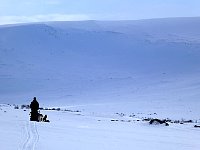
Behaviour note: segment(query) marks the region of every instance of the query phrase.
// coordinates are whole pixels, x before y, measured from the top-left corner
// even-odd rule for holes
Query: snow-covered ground
[[[149,125],[147,121],[142,121],[137,117],[132,117],[108,113],[103,115],[92,113],[89,114],[83,111],[76,112],[62,111],[40,111],[44,114],[48,114],[51,123],[37,122],[29,122],[29,110],[24,111],[23,109],[14,109],[14,106],[1,105],[0,116],[1,127],[0,130],[1,138],[0,142],[1,148],[8,150],[44,150],[65,149],[94,150],[92,149],[101,150],[109,150],[113,149],[118,150],[130,149],[141,150],[151,149],[174,150],[178,149],[185,150],[198,150],[200,146],[199,140],[200,138],[200,132],[199,128],[194,128],[194,123],[176,124],[170,122],[170,126],[158,125]],[[75,108],[70,110],[76,110]],[[117,121],[111,121],[113,120],[119,120]]]
[[[0,115],[1,133],[0,144],[5,149],[42,149],[46,150],[67,148],[76,149],[143,149],[189,149],[196,150],[200,148],[199,141],[199,129],[192,127],[200,122],[200,36],[199,32],[200,18],[176,18],[130,21],[100,21],[54,22],[0,26],[0,100],[1,106]],[[41,107],[59,107],[63,109],[78,110],[82,112],[54,111],[41,111],[49,115],[50,123],[37,123],[29,122],[29,111],[17,110],[7,104],[29,104],[35,95],[38,99]],[[178,120],[191,120],[195,123],[181,124],[170,124],[170,126],[151,126],[145,121],[141,121],[145,118],[154,118]],[[110,121],[114,119],[119,121]]]

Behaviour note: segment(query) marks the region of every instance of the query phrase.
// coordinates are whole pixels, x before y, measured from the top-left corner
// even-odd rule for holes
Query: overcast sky
[[[27,22],[55,21],[80,20],[128,20],[145,19],[154,18],[177,17],[193,17],[200,16],[200,0],[0,0],[0,24],[20,23]]]

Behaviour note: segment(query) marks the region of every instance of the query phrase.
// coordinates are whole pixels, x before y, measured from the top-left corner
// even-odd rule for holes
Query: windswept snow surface
[[[195,150],[200,148],[197,139],[199,130],[193,128],[193,124],[183,125],[170,125],[170,127],[150,126],[146,123],[133,121],[127,123],[121,122],[111,122],[110,118],[115,118],[115,113],[136,114],[139,119],[146,117],[163,118],[168,118],[176,120],[191,120],[199,122],[200,116],[200,34],[200,18],[175,18],[129,21],[88,21],[66,22],[54,22],[0,26],[0,103],[19,104],[29,104],[33,97],[37,97],[42,107],[52,106],[67,109],[77,109],[82,111],[81,115],[59,112],[47,112],[50,117],[51,124],[28,122],[28,111],[14,110],[8,107],[7,113],[1,111],[1,145],[8,149],[49,149],[68,147],[74,149],[178,149],[191,149]],[[12,138],[13,145],[7,145]]]
[[[89,114],[82,112],[56,111],[40,111],[44,114],[48,114],[51,123],[39,122],[30,122],[28,116],[29,111],[24,111],[21,109],[17,110],[10,106],[1,105],[0,116],[1,127],[0,130],[1,137],[0,144],[2,149],[11,150],[48,150],[63,149],[86,150],[125,150],[123,149],[132,150],[132,149],[139,150],[156,149],[169,150],[174,150],[178,149],[185,150],[198,150],[200,146],[199,140],[200,136],[200,131],[198,128],[194,128],[194,123],[182,124],[171,124],[167,127],[162,125],[149,125],[148,122],[141,121],[137,121],[137,118],[133,118],[125,116],[121,117],[115,114],[100,116],[94,113],[93,114]],[[120,121],[110,121],[113,119],[117,119]]]

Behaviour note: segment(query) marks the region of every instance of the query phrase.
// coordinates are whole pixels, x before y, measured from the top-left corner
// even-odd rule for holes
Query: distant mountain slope
[[[113,21],[109,22],[101,21],[61,22],[53,22],[33,24],[6,26],[0,26],[0,103],[15,103],[28,102],[34,96],[38,96],[43,103],[51,103],[64,104],[89,102],[87,103],[99,102],[140,100],[144,100],[143,96],[150,95],[149,99],[154,99],[157,92],[157,99],[168,99],[172,100],[181,98],[188,101],[191,98],[197,101],[199,94],[200,80],[200,42],[199,44],[200,34],[199,30],[200,18],[178,18],[174,19],[164,19],[133,21]]]
[[[200,42],[200,30],[198,26],[199,26],[200,22],[200,17],[196,17],[190,18],[184,17],[186,18],[170,18],[156,19],[152,19],[129,21],[86,21],[79,23],[81,22],[51,22],[47,24],[54,27],[57,27],[63,29],[71,28],[76,29],[80,29],[90,31],[110,31],[123,33],[128,34],[136,35],[137,37],[142,35],[142,37],[145,36],[151,40],[152,40],[152,38],[156,40],[163,39],[172,41],[177,40],[175,41],[190,42]]]

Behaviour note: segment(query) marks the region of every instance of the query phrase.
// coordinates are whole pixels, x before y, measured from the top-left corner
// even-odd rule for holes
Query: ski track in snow
[[[27,137],[22,147],[22,150],[35,150],[36,144],[38,143],[39,139],[39,135],[37,129],[36,122],[30,122],[28,121],[25,126],[25,130],[27,131],[25,131],[27,135]]]

